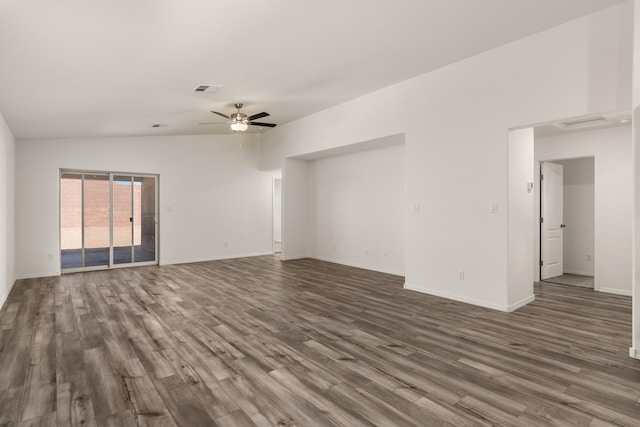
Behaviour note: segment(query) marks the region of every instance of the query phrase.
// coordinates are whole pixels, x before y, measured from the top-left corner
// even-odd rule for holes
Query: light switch
[[[496,202],[491,202],[490,204],[490,208],[489,212],[494,214],[497,213],[498,209],[498,203]]]
[[[418,203],[414,203],[413,205],[412,203],[411,211],[414,212],[419,212],[420,210],[420,204]]]

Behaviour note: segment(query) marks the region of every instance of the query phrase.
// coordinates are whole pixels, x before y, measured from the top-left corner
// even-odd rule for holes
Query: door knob
[[[560,227],[562,228],[566,228],[566,225],[565,224],[561,224]]]

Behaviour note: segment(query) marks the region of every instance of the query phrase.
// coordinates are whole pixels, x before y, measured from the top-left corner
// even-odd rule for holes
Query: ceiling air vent
[[[204,84],[200,85],[194,89],[195,92],[206,93],[212,93],[217,91],[222,88],[222,85],[207,85]]]
[[[605,117],[601,116],[594,116],[590,117],[583,118],[554,123],[555,126],[565,130],[577,129],[590,127],[597,126],[610,123]]]

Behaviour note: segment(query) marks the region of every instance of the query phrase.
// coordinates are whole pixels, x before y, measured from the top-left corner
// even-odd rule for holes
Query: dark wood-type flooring
[[[549,278],[542,281],[547,283],[551,283],[567,285],[584,287],[594,289],[594,277],[592,276],[572,274],[568,273],[565,273],[560,276]]]
[[[0,425],[41,426],[303,426],[562,425],[571,426],[640,425],[640,362],[629,358],[631,310],[630,298],[593,292],[587,289],[548,284],[536,285],[536,301],[512,314],[502,313],[401,289],[403,278],[312,260],[282,262],[272,257],[251,258],[159,267],[155,266],[75,274],[17,282],[0,314]]]

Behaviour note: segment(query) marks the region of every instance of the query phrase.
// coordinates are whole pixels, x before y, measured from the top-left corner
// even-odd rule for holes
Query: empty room
[[[86,1],[0,0],[0,426],[369,426],[504,425],[638,426],[640,417],[640,181],[640,0],[511,0],[249,1],[187,0]]]

